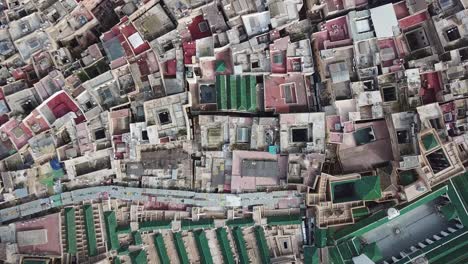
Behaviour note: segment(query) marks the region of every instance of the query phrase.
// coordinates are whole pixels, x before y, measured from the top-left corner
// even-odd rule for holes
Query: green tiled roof
[[[224,61],[222,60],[216,60],[215,66],[216,72],[224,72],[226,69],[226,65]]]
[[[318,255],[319,250],[316,247],[312,246],[304,246],[304,264],[320,264],[319,253]]]
[[[256,239],[257,244],[259,249],[260,255],[261,260],[263,264],[267,264],[271,263],[270,259],[268,245],[265,236],[264,232],[263,227],[260,226],[256,226],[254,231]]]
[[[379,261],[383,258],[382,254],[376,243],[375,242],[364,246],[363,251],[363,253],[373,261],[377,263]]]
[[[451,179],[448,184],[448,194],[450,198],[451,202],[459,213],[458,214],[459,217],[464,226],[468,226],[468,213],[464,210],[468,209],[468,173],[464,173],[460,175]]]
[[[329,247],[328,250],[329,258],[331,262],[331,264],[345,264],[345,262],[343,261],[341,256],[339,252],[337,247]]]
[[[316,247],[320,248],[324,248],[327,244],[327,234],[328,230],[326,229],[322,229],[315,226],[314,231],[314,242]]]
[[[222,75],[217,75],[216,78],[216,82],[217,94],[216,92],[217,98],[217,108],[223,110],[228,109],[228,97],[227,86],[226,82],[227,82],[226,77]]]
[[[421,139],[424,147],[426,151],[428,151],[438,146],[440,146],[439,145],[434,135],[435,134],[429,133],[431,134],[424,135]]]
[[[227,85],[228,83],[228,88],[227,92],[228,98],[228,109],[236,109],[238,105],[241,98],[242,97],[238,94],[239,84],[241,84],[237,82],[238,78],[233,75],[231,75],[226,77],[228,80]],[[238,76],[239,78],[240,80],[240,76]]]
[[[451,203],[450,203],[441,207],[440,210],[443,216],[449,221],[458,217],[458,215],[455,206]]]
[[[217,105],[219,110],[224,110],[247,111],[253,112],[258,110],[256,80],[255,76],[227,75],[217,75],[216,78],[217,100]]]
[[[347,243],[342,243],[337,246],[337,247],[339,251],[340,255],[345,262],[351,260],[353,256],[353,253],[351,249],[348,245]]]
[[[139,230],[142,231],[154,231],[164,229],[171,229],[171,221],[169,220],[162,220],[160,221],[150,221],[140,222],[139,225]]]
[[[65,215],[66,236],[67,244],[67,252],[70,254],[76,254],[77,250],[76,231],[75,208],[69,207],[64,209]]]
[[[140,232],[138,231],[134,231],[133,233],[132,231],[132,236],[134,245],[142,245],[143,243],[142,237]]]
[[[352,214],[353,218],[357,218],[369,215],[369,209],[366,207],[359,207],[355,208],[352,208]]]
[[[193,221],[188,219],[185,219],[181,220],[181,226],[182,230],[190,230],[204,228],[213,228],[214,226],[214,220],[212,219],[202,219],[197,221]]]
[[[201,262],[203,264],[213,264],[212,257],[206,236],[205,231],[201,230],[196,230],[195,232],[194,230],[194,235],[198,251],[200,256]]]
[[[401,185],[406,186],[417,181],[418,177],[416,174],[411,171],[403,171],[399,173],[399,177],[400,183]]]
[[[96,234],[94,225],[93,214],[93,209],[91,205],[88,204],[83,206],[83,210],[85,219],[85,227],[87,240],[87,244],[88,252],[90,256],[94,256],[97,255],[97,247]]]
[[[240,227],[235,227],[232,229],[232,233],[237,250],[240,264],[247,264],[250,262],[246,246],[246,243],[243,237],[242,231]]]
[[[251,111],[257,111],[257,89],[256,84],[257,86],[256,77],[251,75],[245,78],[247,78],[247,98],[251,99],[250,100],[250,102],[246,102],[251,106],[246,110]]]
[[[179,258],[179,262],[182,264],[188,264],[190,263],[188,257],[185,247],[185,245],[183,241],[182,236],[180,232],[178,232],[173,234],[174,238],[174,241],[177,253]]]
[[[468,263],[468,232],[465,226],[465,233],[455,238],[450,241],[445,241],[442,243],[435,243],[441,246],[429,252],[425,254],[426,257],[429,261],[429,263],[457,264],[462,263]]]
[[[154,242],[159,259],[161,264],[170,264],[170,260],[167,251],[162,234],[161,233],[157,233],[159,234],[154,235]]]
[[[147,263],[147,259],[146,252],[143,250],[139,250],[137,251],[132,252],[128,255],[130,255],[130,257],[132,264],[145,264]]]
[[[359,179],[356,179],[331,183],[331,193],[333,202],[337,203],[362,200],[364,201],[375,200],[381,198],[380,177],[378,176],[366,176]],[[346,192],[346,195],[343,195],[342,192]]]
[[[273,216],[267,217],[267,224],[270,225],[299,225],[302,223],[302,219],[301,215],[280,215],[278,216]]]
[[[117,223],[116,217],[114,211],[106,211],[108,212],[104,212],[104,218],[106,225],[106,231],[108,246],[111,250],[116,250],[120,247],[119,242],[116,231]]]
[[[216,235],[223,257],[224,263],[227,264],[234,264],[236,263],[231,249],[231,245],[230,245],[226,230],[225,228],[219,228],[217,229],[216,230]]]
[[[236,226],[241,227],[250,226],[254,225],[254,222],[252,218],[240,218],[236,219],[231,219],[226,221],[226,225],[229,227],[234,227]]]

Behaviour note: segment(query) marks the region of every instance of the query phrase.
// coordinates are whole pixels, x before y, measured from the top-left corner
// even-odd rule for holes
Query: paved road
[[[145,202],[154,201],[188,205],[200,207],[219,208],[247,207],[255,205],[264,205],[270,208],[284,207],[285,208],[299,208],[303,203],[303,195],[296,191],[257,192],[255,193],[231,194],[205,193],[200,193],[189,191],[141,188],[114,186],[100,186],[84,188],[71,191],[49,197],[36,200],[12,207],[0,210],[0,222],[5,222],[34,214],[51,209],[80,203],[84,201],[89,201],[103,199],[119,199],[128,201]]]

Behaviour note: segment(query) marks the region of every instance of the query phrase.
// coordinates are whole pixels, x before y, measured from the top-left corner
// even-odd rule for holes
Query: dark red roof
[[[208,21],[203,18],[203,15],[199,15],[192,19],[192,24],[188,25],[188,29],[192,38],[192,40],[195,40],[211,36],[212,35],[210,27]],[[204,23],[206,23],[206,28],[207,30],[203,32],[201,31],[200,26]]]
[[[64,116],[65,115],[70,112],[72,112],[76,113],[77,117],[75,120],[76,123],[80,123],[85,120],[85,118],[78,106],[75,103],[64,91],[53,96],[46,104],[47,106],[57,119]]]

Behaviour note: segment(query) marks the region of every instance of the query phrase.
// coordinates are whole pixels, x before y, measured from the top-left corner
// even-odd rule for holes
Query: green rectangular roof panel
[[[108,212],[104,212],[104,218],[106,226],[106,231],[108,246],[111,250],[116,250],[120,247],[119,242],[116,231],[117,226],[117,222],[116,218],[115,213],[114,211],[106,211]]]
[[[424,135],[421,139],[424,147],[426,151],[428,151],[439,146],[439,145],[434,135],[435,134],[429,133],[431,134]]]
[[[140,222],[139,225],[139,230],[142,231],[153,231],[160,230],[171,229],[171,221],[169,220],[160,220],[158,221],[150,221]]]
[[[363,251],[363,253],[373,261],[376,263],[378,263],[383,257],[381,251],[375,242],[364,246]]]
[[[243,237],[242,230],[242,229],[238,227],[234,227],[232,230],[232,234],[235,242],[238,253],[239,259],[240,264],[246,264],[250,263],[250,262],[246,246],[246,243]]]
[[[226,65],[224,61],[222,60],[216,60],[215,64],[215,68],[216,72],[224,72],[226,69]]]
[[[332,262],[329,264],[345,264],[345,263],[342,258],[337,247],[330,247],[328,248],[329,260]]]
[[[142,237],[140,232],[138,231],[134,231],[133,233],[132,231],[132,236],[134,245],[142,245],[143,243]]]
[[[375,200],[381,198],[380,176],[368,176],[358,179],[354,179],[345,181],[333,182],[331,184],[332,191],[331,193],[333,202],[338,203],[363,200],[364,201]],[[346,196],[342,194],[346,192]]]
[[[190,264],[188,257],[188,255],[186,251],[184,242],[183,241],[182,236],[180,232],[178,232],[173,234],[174,240],[175,245],[177,253],[179,258],[179,262],[182,264]]]
[[[196,230],[195,232],[194,230],[194,235],[198,251],[201,258],[201,263],[204,264],[213,264],[212,256],[210,250],[206,236],[205,231],[201,230]]]
[[[253,226],[254,224],[253,218],[238,218],[236,219],[231,219],[226,221],[226,225],[229,227],[232,227],[239,226],[237,227]]]
[[[327,234],[328,230],[326,229],[322,229],[315,226],[314,233],[314,240],[315,246],[319,248],[323,248],[326,247],[327,243]]]
[[[228,108],[227,86],[226,81],[226,76],[224,75],[217,75],[216,78],[217,98],[217,105],[219,110],[227,110]]]
[[[256,77],[252,75],[249,76],[245,78],[247,78],[247,86],[248,104],[248,111],[252,111],[253,112],[258,110],[257,97],[257,89],[256,84],[257,86]]]
[[[376,175],[378,176],[371,176],[363,177],[358,181],[357,181],[355,186],[356,190],[356,192],[361,200],[375,200],[381,198],[382,194],[381,193],[380,180],[380,176]]]
[[[281,215],[279,216],[273,216],[267,217],[267,224],[270,225],[299,225],[302,223],[302,219],[301,215]]]
[[[448,191],[447,193],[450,198],[451,202],[455,208],[457,212],[458,216],[460,220],[464,226],[468,226],[468,214],[465,209],[468,209],[468,173],[464,173],[460,175],[451,179],[448,183]]]
[[[161,233],[157,233],[159,234],[154,235],[154,242],[159,259],[161,264],[170,264],[170,260],[167,251],[162,234]]]
[[[229,75],[225,77],[229,80],[228,83],[228,108],[231,109],[237,109],[238,100],[237,87],[237,81],[236,76],[232,75]]]
[[[318,248],[317,248],[313,246],[304,246],[304,264],[320,264],[320,261],[318,252],[319,252]]]
[[[240,99],[239,100],[238,108],[237,109],[241,111],[246,111],[248,107],[247,88],[247,81],[245,76],[237,76],[238,84],[238,94]]]
[[[337,246],[337,247],[340,253],[341,258],[344,260],[346,261],[344,262],[350,261],[352,260],[353,254],[351,250],[346,243],[342,243]]]
[[[227,233],[225,228],[219,228],[217,229],[216,230],[216,235],[223,257],[224,263],[227,264],[234,264],[236,263],[232,252]]]
[[[132,252],[128,255],[130,255],[130,257],[132,264],[147,264],[147,259],[146,252],[143,250],[140,250]]]
[[[263,228],[264,227],[258,226],[256,226],[254,231],[256,239],[260,254],[260,257],[263,264],[269,264],[271,263],[269,251],[268,246]]]
[[[358,207],[356,208],[352,208],[352,214],[353,218],[357,218],[369,215],[370,213],[368,208],[366,207]]]
[[[96,233],[94,225],[93,214],[93,209],[91,205],[87,204],[83,206],[83,210],[85,219],[85,229],[86,233],[87,243],[88,254],[91,256],[96,256],[97,254],[97,246]]]
[[[468,263],[468,232],[466,229],[464,234],[450,240],[443,244],[439,247],[425,254],[426,257],[429,261],[429,263],[457,264],[462,263]]]
[[[182,230],[190,230],[204,228],[213,228],[214,226],[214,220],[212,219],[201,219],[197,221],[193,221],[188,219],[185,219],[181,220],[181,226]]]
[[[65,215],[66,236],[67,244],[67,252],[72,255],[76,254],[77,250],[76,231],[76,230],[75,209],[71,207],[68,207],[64,209]]]

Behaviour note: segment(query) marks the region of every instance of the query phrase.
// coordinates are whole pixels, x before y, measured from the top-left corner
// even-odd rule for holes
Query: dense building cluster
[[[468,133],[468,0],[144,0],[0,0],[0,263],[115,263],[208,264],[215,263],[412,264],[434,263],[455,264],[468,263]]]

